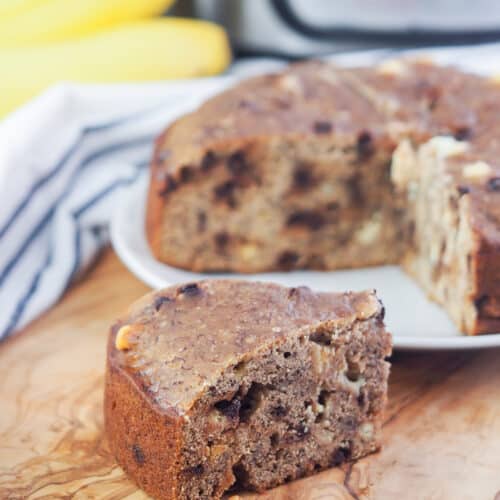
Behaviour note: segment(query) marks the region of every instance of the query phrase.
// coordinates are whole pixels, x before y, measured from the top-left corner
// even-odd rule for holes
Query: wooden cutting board
[[[102,403],[106,337],[108,325],[132,301],[148,290],[124,268],[112,251],[108,249],[85,280],[75,285],[56,307],[21,333],[0,345],[0,499],[140,499],[148,498],[129,481],[110,454],[103,431]],[[500,350],[448,353],[394,354],[390,384],[390,400],[384,428],[384,447],[382,452],[366,458],[353,465],[347,465],[282,487],[262,495],[248,495],[249,498],[314,500],[371,498],[378,499],[445,499],[500,500]]]

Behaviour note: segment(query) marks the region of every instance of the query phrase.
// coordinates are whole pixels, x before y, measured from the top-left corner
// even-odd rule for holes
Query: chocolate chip
[[[315,121],[313,125],[313,129],[316,134],[326,134],[331,132],[332,130],[332,125],[330,122],[326,121]]]
[[[313,211],[309,211],[300,211],[293,213],[288,217],[287,222],[287,226],[304,226],[312,230],[318,230],[325,224],[325,220],[322,214]]]
[[[187,182],[192,179],[194,175],[194,171],[192,167],[188,165],[184,165],[180,169],[179,175],[181,182]]]
[[[275,432],[277,433],[273,433],[270,438],[270,443],[272,447],[277,447],[279,443],[280,439],[279,433]]]
[[[350,192],[350,197],[353,203],[357,206],[362,205],[364,198],[361,186],[361,177],[358,172],[349,178],[346,182]]]
[[[137,464],[141,466],[145,463],[145,456],[140,446],[136,444],[135,443],[132,447],[132,451],[134,459]]]
[[[323,406],[326,404],[326,401],[329,394],[329,392],[325,390],[322,390],[318,396],[318,403]]]
[[[229,241],[229,235],[225,232],[219,232],[214,235],[214,239],[216,246],[220,249],[222,249],[226,247]]]
[[[371,133],[367,131],[363,131],[359,133],[357,140],[356,148],[358,159],[362,160],[367,159],[372,156],[375,151],[373,140]]]
[[[378,317],[380,320],[384,320],[386,311],[384,306],[382,306],[379,314]]]
[[[178,288],[177,291],[178,294],[183,294],[187,296],[191,296],[192,297],[200,294],[201,290],[197,283],[190,283]]]
[[[305,286],[297,286],[299,287],[294,287],[289,289],[288,296],[289,299],[293,298],[293,297],[302,295],[303,293],[307,294],[311,291],[309,287]],[[300,338],[301,344],[304,340],[305,342],[305,336],[298,337]]]
[[[287,270],[292,269],[299,259],[299,255],[295,252],[291,251],[285,251],[280,254],[277,260],[277,265],[280,269]]]
[[[290,100],[280,97],[276,97],[272,99],[272,103],[274,104],[276,108],[281,109],[288,109],[292,106]]]
[[[199,211],[197,215],[197,228],[199,232],[201,232],[205,231],[206,227],[207,217],[205,212],[201,211]]]
[[[244,465],[239,462],[232,466],[232,472],[236,480],[235,485],[234,483],[231,489],[235,488],[237,491],[244,488],[248,484],[250,476]]]
[[[225,417],[232,421],[236,421],[239,420],[239,414],[241,406],[241,402],[237,397],[229,401],[225,400],[219,402],[214,405]]]
[[[320,345],[330,345],[332,344],[332,340],[328,332],[322,332],[321,330],[315,332],[308,336],[310,341]],[[319,398],[326,397],[328,393],[327,391],[321,391]],[[319,400],[318,400],[321,404],[325,404],[323,401],[323,403]]]
[[[295,429],[296,436],[299,438],[303,438],[309,434],[309,430],[308,427],[302,424]]]
[[[205,154],[202,159],[200,165],[202,170],[206,171],[209,170],[215,166],[217,162],[217,157],[215,153],[210,150],[205,153]]]
[[[215,187],[214,192],[217,198],[227,198],[231,197],[235,188],[235,185],[233,181],[228,181],[224,183]]]
[[[362,408],[364,408],[365,400],[365,396],[363,392],[360,392],[358,396],[357,395],[357,399],[358,405]]]
[[[246,100],[247,99],[243,99],[238,102],[238,107],[241,108],[250,108],[251,106],[251,105],[250,101]]]
[[[281,405],[277,405],[277,406],[271,409],[271,415],[276,418],[280,418],[286,416],[288,412],[288,411],[285,407]]]
[[[478,312],[481,313],[484,308],[487,304],[489,300],[489,296],[487,295],[482,295],[474,301],[475,306]]]
[[[220,200],[224,200],[229,206],[233,208],[236,206],[236,202],[234,198],[234,192],[236,185],[234,181],[230,180],[215,187],[214,192],[216,198]]]
[[[295,170],[293,176],[293,183],[295,188],[302,189],[306,189],[314,184],[314,179],[310,169],[310,166],[306,164],[300,164]]]
[[[238,102],[238,108],[243,109],[245,109],[251,112],[255,112],[256,113],[260,111],[260,106],[259,102],[247,100],[248,99],[243,99]]]
[[[198,464],[195,466],[184,469],[187,474],[198,476],[203,474],[204,470],[204,468],[203,464]]]
[[[472,135],[472,131],[469,127],[465,126],[456,129],[454,133],[454,138],[459,141],[465,141],[469,139]]]
[[[500,177],[494,177],[490,179],[489,179],[487,183],[488,189],[492,191],[500,191]]]
[[[167,303],[172,302],[173,302],[173,299],[166,296],[159,296],[155,298],[154,303],[154,309],[157,311],[159,311],[162,306]]]
[[[357,419],[351,416],[345,416],[341,421],[341,425],[344,429],[348,431],[352,431],[357,428],[358,424],[358,423]]]
[[[326,205],[326,209],[329,211],[334,211],[338,210],[340,206],[338,202],[330,202]]]
[[[247,163],[244,151],[236,151],[229,156],[227,160],[227,167],[232,174],[236,175],[240,175],[244,173],[249,169],[249,165]]]
[[[332,466],[337,466],[348,460],[349,460],[350,456],[351,456],[351,452],[350,448],[345,447],[341,447],[334,451],[334,452],[331,457],[330,464]]]
[[[440,97],[440,92],[436,90],[428,96],[428,109],[433,112],[436,108],[438,104]]]
[[[176,189],[178,185],[176,181],[174,180],[172,176],[168,175],[167,175],[164,182],[165,182],[164,187],[159,191],[159,195],[161,196],[165,196],[170,193]]]
[[[457,190],[460,196],[461,196],[470,192],[470,188],[467,186],[459,185],[458,187],[457,185]]]

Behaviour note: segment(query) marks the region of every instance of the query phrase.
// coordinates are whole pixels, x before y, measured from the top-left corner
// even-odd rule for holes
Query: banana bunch
[[[228,65],[231,56],[226,34],[220,27],[209,22],[188,19],[157,17],[172,4],[174,0],[0,0],[0,117],[58,81],[98,82],[143,81],[196,77],[219,73]]]

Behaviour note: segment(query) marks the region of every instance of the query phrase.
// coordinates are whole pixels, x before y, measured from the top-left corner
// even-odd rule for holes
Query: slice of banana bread
[[[498,145],[498,151],[478,152],[475,146],[448,136],[434,137],[417,149],[407,141],[400,144],[394,153],[392,173],[395,185],[407,197],[407,213],[412,223],[412,240],[402,258],[402,266],[428,293],[431,298],[446,307],[449,314],[463,332],[495,332],[500,330],[500,168],[495,166],[500,150]]]
[[[293,65],[279,74],[261,76],[242,83],[203,104],[197,111],[179,119],[159,137],[152,164],[147,213],[147,236],[155,256],[168,264],[197,271],[256,272],[307,268],[332,269],[399,263],[416,278],[427,294],[442,304],[461,330],[469,334],[498,332],[500,328],[500,120],[500,84],[447,67],[440,67],[424,62],[391,61],[374,68],[341,69],[328,63],[314,61]],[[456,139],[466,153],[443,168],[428,155],[394,172],[393,151],[404,142],[416,149],[437,135]],[[480,176],[458,175],[460,163],[486,163]],[[470,228],[467,245],[456,245],[453,235],[458,227]],[[409,190],[398,177],[402,171],[412,180]],[[451,219],[438,217],[444,209]]]
[[[383,410],[386,400],[389,365],[384,359],[391,353],[391,338],[383,325],[384,309],[373,292],[336,294],[311,292],[307,287],[287,288],[272,284],[222,280],[212,280],[172,287],[146,296],[138,302],[113,326],[109,337],[105,397],[105,425],[111,449],[119,463],[146,492],[159,499],[197,499],[218,498],[230,488],[261,490],[358,458],[379,449]]]

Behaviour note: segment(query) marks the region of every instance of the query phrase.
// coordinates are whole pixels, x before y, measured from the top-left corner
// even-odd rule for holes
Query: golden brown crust
[[[108,359],[105,384],[104,407],[105,425],[109,446],[118,463],[134,477],[139,486],[157,498],[176,498],[178,490],[176,468],[180,456],[181,436],[181,428],[180,417],[173,412],[164,412],[152,407],[146,396],[145,391],[123,366],[110,361],[109,355],[114,351],[114,335],[110,335],[108,346]]]
[[[351,321],[373,317],[380,313],[381,305],[373,292],[351,293],[315,293],[306,287],[290,289],[270,283],[257,283],[232,280],[209,280],[200,282],[176,286],[146,295],[130,307],[126,315],[117,322],[111,331],[108,358],[112,366],[125,367],[138,386],[145,385],[151,388],[147,396],[163,409],[173,408],[182,413],[188,412],[205,386],[210,385],[226,367],[238,362],[249,353],[264,348],[277,339],[298,333],[304,326],[329,320]],[[131,349],[120,351],[113,346],[119,327],[124,325],[131,326]]]
[[[461,329],[471,335],[500,332],[500,324],[500,180],[500,162],[498,161],[500,150],[493,138],[497,125],[489,113],[482,117],[481,127],[476,127],[475,138],[467,142],[466,150],[462,153],[453,155],[443,161],[444,169],[442,174],[447,176],[450,184],[458,194],[459,198],[467,202],[467,212],[473,244],[473,249],[467,256],[471,279],[470,286],[470,300],[474,306],[472,312],[467,314]]]

